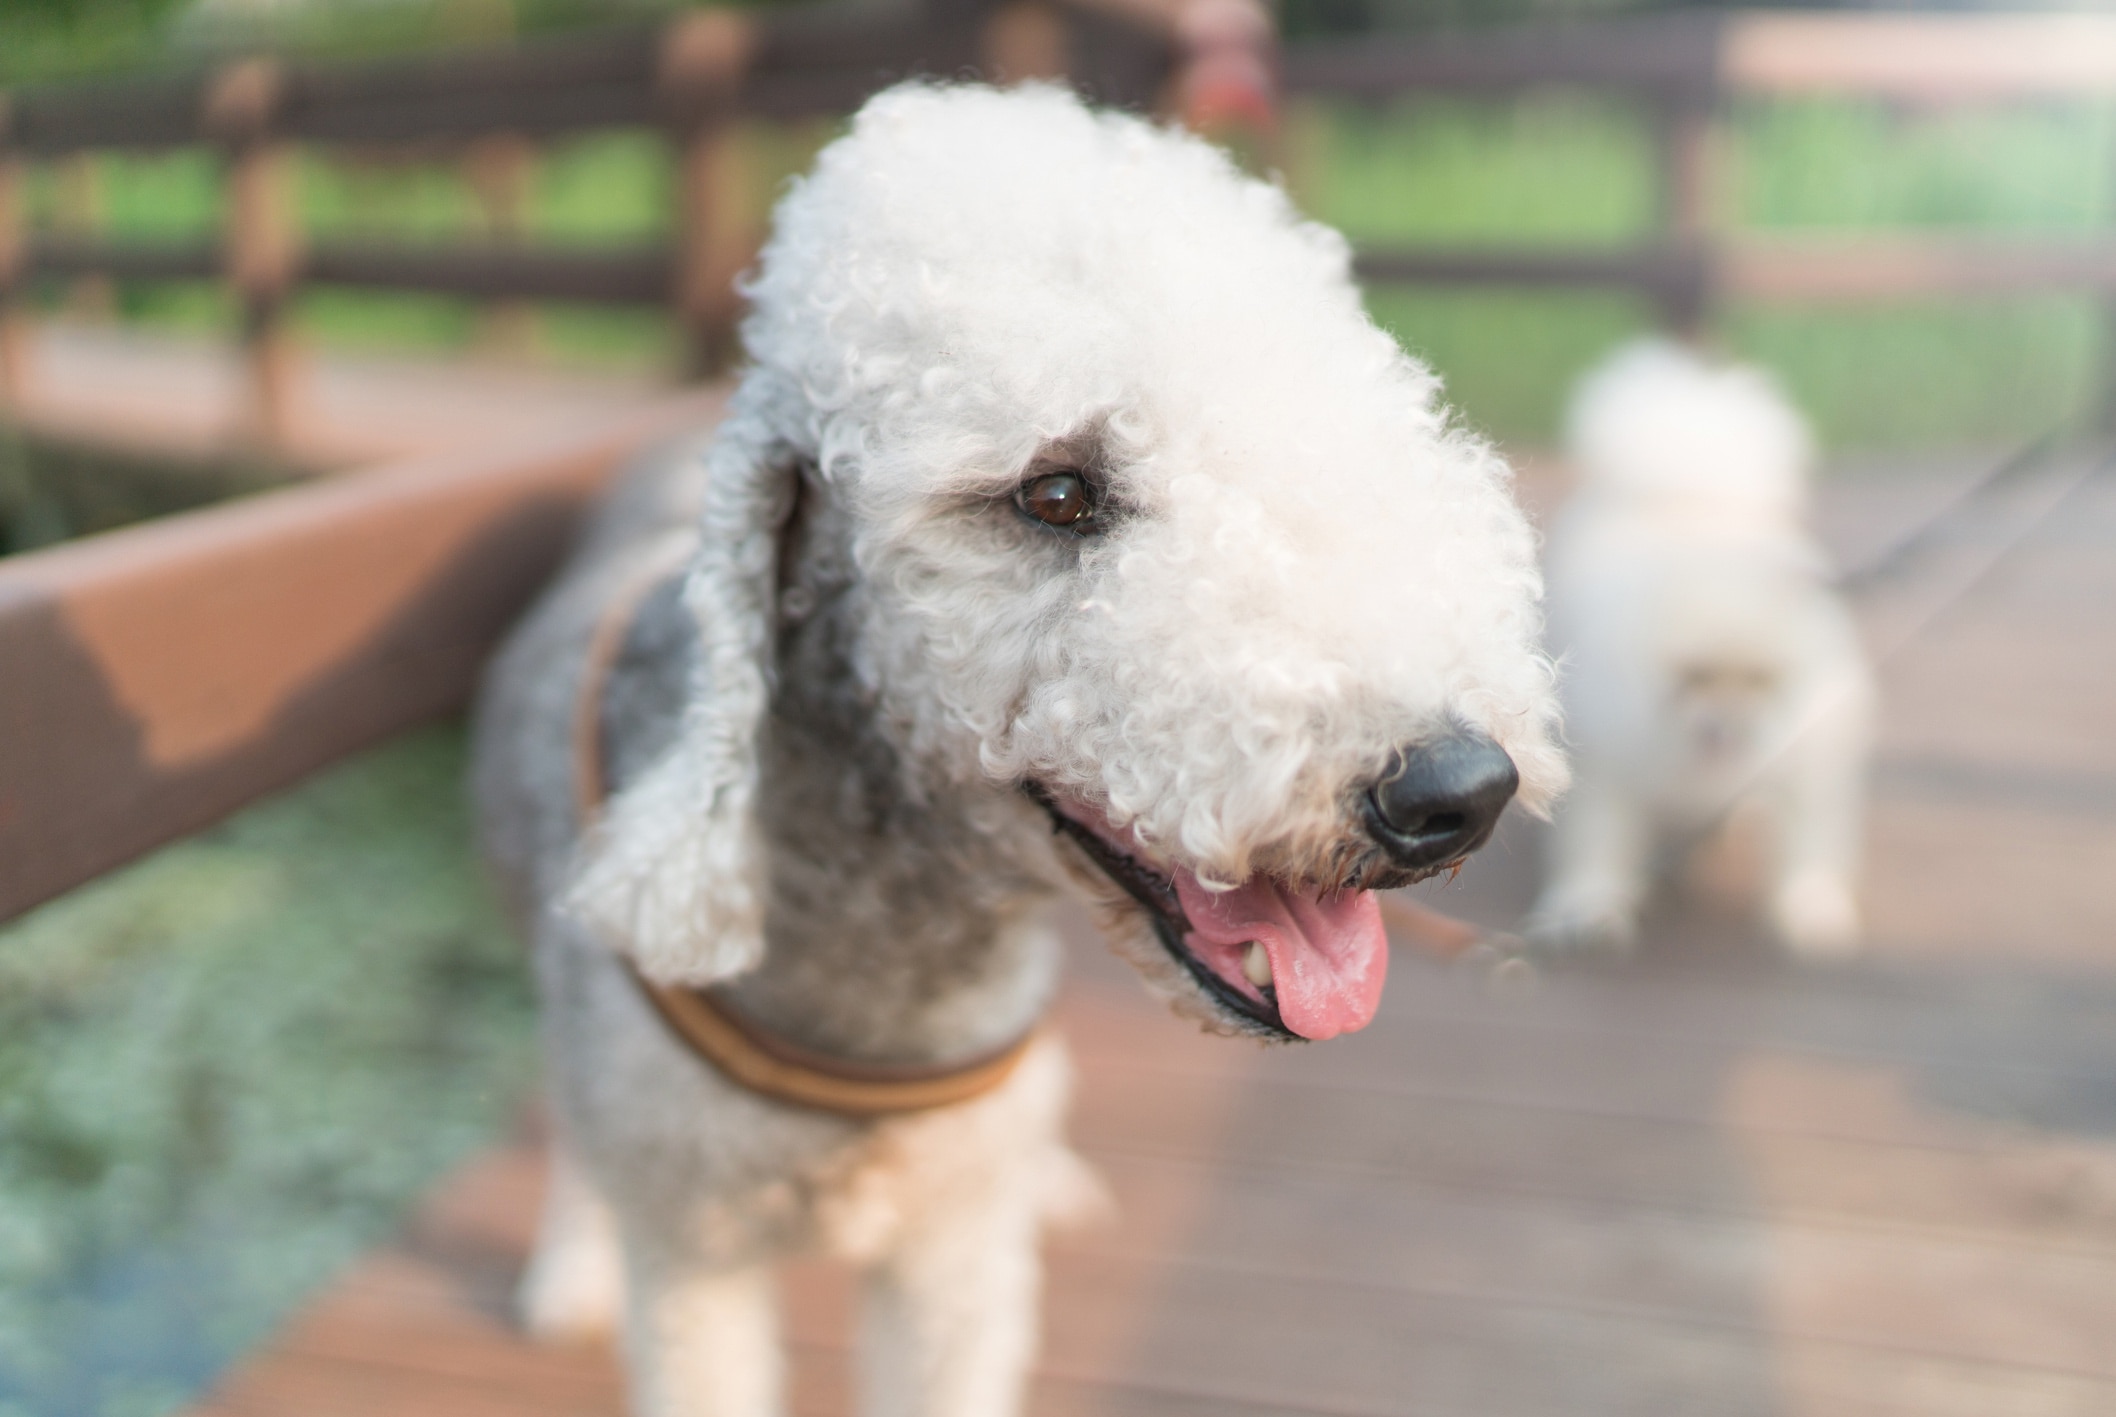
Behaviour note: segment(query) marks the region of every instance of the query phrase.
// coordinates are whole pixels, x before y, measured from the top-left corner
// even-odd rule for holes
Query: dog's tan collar
[[[921,1111],[969,1101],[1003,1085],[1043,1030],[1040,1022],[1011,1043],[967,1061],[939,1065],[891,1064],[848,1059],[816,1052],[778,1035],[740,1012],[720,990],[661,984],[646,977],[627,958],[626,969],[669,1030],[702,1059],[739,1086],[777,1101],[864,1119]],[[582,830],[596,818],[609,792],[601,725],[604,690],[640,604],[676,570],[658,562],[641,570],[612,599],[593,630],[576,705],[572,734],[574,792]]]

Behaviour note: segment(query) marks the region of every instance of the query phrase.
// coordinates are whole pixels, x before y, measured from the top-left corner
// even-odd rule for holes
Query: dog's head
[[[1143,926],[1151,972],[1208,1021],[1231,1029],[1322,1038],[1366,1023],[1379,996],[1387,949],[1370,892],[1444,870],[1483,843],[1510,796],[1539,806],[1562,782],[1548,666],[1537,651],[1539,585],[1531,537],[1498,456],[1447,421],[1434,378],[1365,317],[1340,237],[1297,218],[1280,191],[1240,176],[1215,149],[1129,118],[1092,114],[1058,91],[904,88],[877,98],[784,202],[752,289],[751,372],[714,462],[707,553],[691,585],[710,651],[712,693],[676,792],[712,822],[662,853],[679,872],[741,864],[747,805],[744,754],[762,704],[772,529],[792,466],[806,465],[849,519],[859,598],[856,670],[904,763],[923,781],[984,784],[1042,802],[1072,867]],[[754,923],[754,902],[642,868],[604,877],[639,940],[638,902],[666,894],[672,937]],[[690,952],[712,974],[755,953]]]

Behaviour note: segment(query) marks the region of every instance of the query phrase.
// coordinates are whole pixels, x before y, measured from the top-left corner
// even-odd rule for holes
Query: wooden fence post
[[[54,227],[62,237],[84,245],[92,245],[104,235],[105,213],[102,181],[95,152],[80,151],[63,154],[53,164]],[[95,322],[109,320],[116,311],[115,284],[106,274],[85,274],[77,276],[68,284],[66,302],[70,315]]]
[[[1071,75],[1071,38],[1066,17],[1046,0],[1012,0],[992,10],[984,19],[979,36],[980,68],[991,82],[1008,85],[1034,81],[1063,81]]]
[[[520,248],[528,237],[529,209],[535,178],[537,150],[532,141],[517,133],[498,133],[475,139],[462,154],[463,176],[479,208],[488,241],[502,248]],[[480,313],[477,344],[489,354],[512,357],[534,353],[537,339],[536,310],[530,302],[518,299],[498,299],[488,302]]]
[[[27,290],[28,241],[24,186],[25,164],[11,142],[11,108],[6,94],[0,94],[0,412],[19,410],[26,401],[29,357],[26,307]]]
[[[203,117],[207,132],[221,142],[227,154],[223,239],[226,276],[240,304],[248,405],[239,424],[240,435],[266,448],[284,449],[293,442],[297,421],[298,352],[286,323],[287,305],[302,256],[293,200],[291,146],[273,133],[273,122],[283,94],[283,73],[268,60],[244,60],[223,69],[208,87]]]
[[[1712,249],[1726,219],[1725,162],[1726,136],[1719,118],[1716,94],[1684,92],[1664,99],[1656,115],[1662,177],[1662,228],[1669,242],[1684,257],[1681,269],[1658,293],[1662,321],[1671,332],[1692,343],[1701,338],[1714,303]]]
[[[658,76],[676,147],[678,227],[672,291],[686,346],[687,374],[701,378],[720,374],[734,362],[738,345],[739,299],[733,285],[756,251],[761,227],[751,194],[749,175],[736,124],[741,86],[756,41],[752,22],[739,11],[710,9],[695,11],[673,22],[664,33]]]

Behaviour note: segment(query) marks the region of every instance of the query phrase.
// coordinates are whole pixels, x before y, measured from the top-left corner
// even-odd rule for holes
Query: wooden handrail
[[[660,126],[676,118],[665,79],[671,28],[639,26],[385,61],[286,63],[273,130],[290,139],[328,143],[372,143],[458,139],[501,130],[544,135],[606,127]],[[838,4],[771,11],[721,10],[751,32],[738,108],[763,117],[793,117],[844,111],[893,77],[921,73],[945,77],[976,69],[981,61],[976,10],[941,19],[920,8]],[[0,111],[0,144],[37,159],[90,150],[190,147],[206,137],[201,120],[219,73],[215,71],[18,89]],[[1153,27],[1151,8],[1139,7],[1133,40],[1167,50],[1169,31]],[[1107,101],[1149,105],[1155,89],[1102,92]],[[1107,26],[1106,6],[1092,6],[1087,21]],[[693,14],[675,22],[675,32],[698,18]],[[1076,9],[1070,0],[1053,0],[1059,10]]]
[[[1380,100],[1421,92],[1495,92],[1549,85],[1615,88],[1666,95],[1708,97],[1713,89],[1726,21],[1723,15],[1693,12],[1616,18],[1591,23],[1521,26],[1477,32],[1423,36],[1365,36],[1289,46],[1282,69],[1285,91]]]
[[[629,455],[657,439],[710,424],[722,405],[718,391],[672,400],[559,445],[424,458],[242,499],[0,561],[0,920],[4,920],[383,737],[462,706],[492,646],[564,555],[585,502]]]
[[[1788,304],[1851,305],[1950,295],[1997,296],[2068,290],[2116,294],[2116,241],[1927,233],[1901,236],[1867,235],[1849,237],[1730,236],[1708,244],[1667,242],[1607,250],[1511,248],[1363,248],[1355,258],[1355,270],[1368,281],[1532,288],[1599,288],[1629,290],[1665,303],[1701,299],[1708,288],[1730,298]]]
[[[1307,43],[1289,49],[1284,68],[1285,89],[1380,100],[1423,90],[1489,92],[1540,86],[1612,87],[1688,98],[1725,94],[1850,94],[1931,102],[1959,102],[2116,92],[2116,17],[2082,13],[1950,14],[1898,12],[1732,12],[1646,15],[1430,36],[1375,36]]]

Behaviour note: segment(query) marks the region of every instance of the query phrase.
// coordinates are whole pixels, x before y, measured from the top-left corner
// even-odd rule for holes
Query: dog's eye
[[[1092,488],[1080,473],[1069,471],[1056,471],[1034,476],[1024,483],[1017,494],[1017,504],[1023,512],[1046,525],[1076,531],[1084,530],[1096,511]]]

